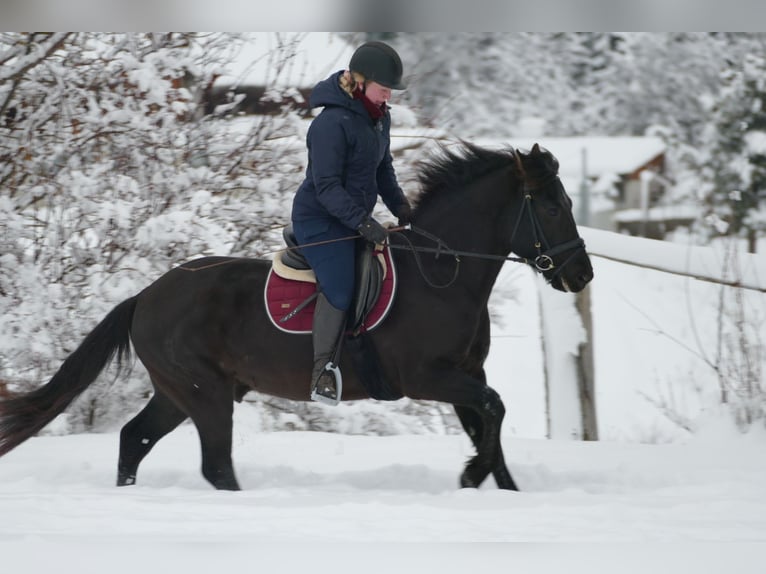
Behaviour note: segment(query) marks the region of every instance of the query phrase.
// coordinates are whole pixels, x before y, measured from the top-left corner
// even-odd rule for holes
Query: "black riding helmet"
[[[401,90],[407,87],[402,81],[403,67],[400,57],[392,47],[382,42],[372,41],[362,44],[352,55],[349,65],[349,70],[362,74],[366,80],[370,80],[392,89]]]

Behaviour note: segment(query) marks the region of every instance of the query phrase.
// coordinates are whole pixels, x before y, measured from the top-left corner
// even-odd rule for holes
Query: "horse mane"
[[[421,191],[415,199],[415,209],[422,209],[433,201],[435,197],[442,197],[446,194],[457,192],[462,189],[468,184],[496,170],[515,164],[515,150],[509,147],[498,149],[486,149],[462,140],[460,147],[455,151],[448,149],[442,145],[436,153],[419,164],[417,178],[421,185]]]

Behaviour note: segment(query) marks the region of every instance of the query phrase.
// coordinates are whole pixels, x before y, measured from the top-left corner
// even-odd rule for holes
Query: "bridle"
[[[535,188],[529,188],[524,181],[522,185],[523,203],[516,219],[511,236],[510,244],[512,247],[525,213],[529,221],[533,242],[538,255],[534,258],[507,256],[456,250],[449,247],[439,238],[432,234],[411,224],[392,230],[390,234],[403,239],[407,245],[388,244],[393,249],[406,249],[412,252],[422,276],[431,287],[445,288],[453,284],[458,276],[460,257],[469,257],[482,259],[525,263],[541,273],[556,269],[552,275],[546,278],[548,284],[556,279],[564,269],[585,246],[584,240],[580,237],[552,246],[547,239],[533,205],[534,200],[532,192],[545,186],[553,179],[559,179],[554,173]],[[418,253],[435,253],[437,259],[441,254],[452,255],[456,262],[454,275],[447,283],[437,285],[428,280]],[[406,235],[399,232],[403,229],[407,229],[436,243],[436,247],[415,246]],[[554,257],[569,250],[573,252],[557,267],[553,262]]]
[[[533,244],[538,254],[531,262],[527,259],[539,272],[545,272],[556,268],[554,274],[546,280],[551,283],[562,271],[565,267],[580,251],[585,249],[585,244],[583,239],[579,237],[551,247],[546,237],[541,224],[534,210],[532,193],[534,189],[538,189],[546,185],[553,179],[559,179],[555,174],[548,178],[536,188],[528,188],[525,182],[523,186],[523,204],[520,210],[513,229],[510,242],[512,246],[524,214],[527,214],[532,232]],[[573,251],[558,267],[554,264],[553,257],[569,250]]]

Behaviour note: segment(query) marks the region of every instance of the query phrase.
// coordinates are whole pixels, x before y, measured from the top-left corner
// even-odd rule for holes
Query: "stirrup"
[[[336,406],[341,401],[342,389],[342,378],[340,369],[330,361],[325,366],[322,372],[314,384],[312,382],[311,396],[311,400],[332,406]],[[335,398],[320,394],[317,390],[317,384],[326,371],[333,374],[335,381],[336,391]]]

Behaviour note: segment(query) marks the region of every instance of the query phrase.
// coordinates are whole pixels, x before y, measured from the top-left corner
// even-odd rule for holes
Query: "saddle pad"
[[[273,325],[282,331],[295,334],[311,334],[315,305],[315,300],[311,302],[289,319],[283,322],[281,320],[317,291],[315,283],[284,278],[276,274],[272,265],[267,278],[264,293],[264,297],[267,314]],[[379,297],[362,325],[362,332],[369,331],[375,328],[384,320],[392,305],[397,283],[396,271],[391,256],[391,249],[387,246],[382,252],[386,270]]]

